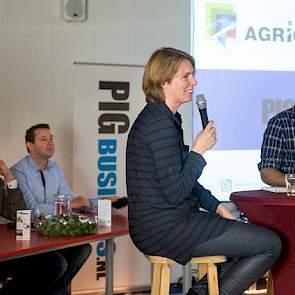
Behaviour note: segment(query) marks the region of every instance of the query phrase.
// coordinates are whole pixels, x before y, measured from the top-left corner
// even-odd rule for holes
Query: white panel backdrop
[[[168,6],[166,0],[128,0],[122,1],[112,0],[104,1],[88,0],[88,16],[86,22],[66,22],[61,17],[61,0],[28,0],[24,2],[17,0],[0,0],[0,57],[1,61],[0,76],[0,156],[10,166],[27,154],[23,137],[27,127],[40,122],[47,122],[51,124],[57,148],[54,159],[63,169],[67,182],[74,191],[75,195],[79,193],[88,196],[96,195],[96,166],[89,164],[89,154],[85,158],[85,164],[81,169],[88,166],[89,172],[76,171],[77,161],[81,161],[81,154],[75,154],[82,148],[88,151],[92,148],[94,157],[96,157],[96,143],[88,146],[91,135],[97,141],[97,128],[96,121],[81,132],[74,129],[85,124],[73,123],[74,101],[74,94],[87,103],[87,99],[97,95],[92,85],[90,75],[86,75],[87,70],[80,66],[81,76],[79,76],[77,67],[72,65],[74,60],[119,63],[144,64],[154,49],[164,46],[173,46],[188,51],[190,51],[191,1],[170,0]],[[130,256],[129,268],[134,270],[129,274],[125,267],[115,265],[115,284],[117,285],[118,277],[122,278],[120,285],[131,282],[138,285],[149,279],[149,270],[145,260],[137,260],[137,253],[131,244],[125,249],[118,244],[126,238],[119,238],[115,258],[126,259]],[[94,272],[96,267],[91,260],[74,282],[74,289],[91,288],[91,276],[85,269],[91,268]],[[191,132],[191,105],[188,104],[182,108],[185,138],[190,142]],[[83,114],[87,121],[91,121],[90,113],[97,110],[97,100],[89,114]],[[121,188],[121,176],[116,185],[118,194],[125,194]],[[73,174],[75,170],[75,184],[79,176],[82,184],[73,186]],[[77,120],[77,111],[82,113],[75,104],[75,120]],[[139,83],[138,92],[141,88],[140,74],[136,77]],[[136,100],[135,104],[142,101],[141,97],[131,97]],[[76,138],[77,133],[81,135],[78,144]],[[82,146],[84,135],[88,141]],[[82,281],[83,286],[78,286],[78,280]],[[124,81],[130,77],[124,75]]]
[[[123,114],[124,119],[129,118],[130,126],[145,103],[141,87],[141,83],[143,67],[127,66],[107,66],[96,64],[75,64],[76,77],[75,88],[74,115],[73,153],[74,155],[73,168],[74,173],[73,182],[73,190],[78,194],[94,198],[97,194],[97,190],[101,188],[97,182],[97,178],[100,173],[105,173],[96,165],[101,157],[106,156],[101,154],[98,149],[98,141],[109,139],[117,142],[117,149],[115,153],[111,155],[116,157],[116,163],[107,163],[116,166],[111,172],[116,174],[116,183],[107,183],[105,188],[114,190],[117,195],[122,196],[126,196],[125,175],[125,156],[126,142],[129,129],[124,133],[118,134],[118,126],[123,126],[123,123],[115,123],[114,134],[99,134],[98,120],[105,114]],[[149,285],[150,279],[150,269],[149,265],[142,255],[133,245],[129,237],[121,237],[115,240],[116,248],[114,262],[114,284],[115,288],[130,286]],[[75,279],[73,283],[73,291],[91,290],[98,289],[104,290],[105,278],[100,277],[97,281],[96,270],[97,259],[102,265],[104,260],[103,251],[98,243],[98,250],[97,249],[97,243],[93,243],[93,254],[86,265]],[[129,96],[126,92],[126,99],[118,101],[113,99],[111,90],[105,90],[99,89],[100,85],[103,81],[117,85],[116,82],[123,82],[123,85],[128,85],[129,91]],[[129,110],[121,111],[117,111],[99,110],[99,102],[123,102],[129,105]],[[124,92],[118,91],[120,93],[124,96]],[[113,122],[109,122],[105,124],[110,124]]]

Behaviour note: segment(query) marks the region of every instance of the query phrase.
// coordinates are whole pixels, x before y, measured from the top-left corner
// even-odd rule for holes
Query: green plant
[[[85,216],[78,214],[71,213],[60,216],[47,216],[41,219],[41,220],[37,226],[38,229],[41,234],[51,236],[80,236],[89,234],[97,232],[97,223]]]

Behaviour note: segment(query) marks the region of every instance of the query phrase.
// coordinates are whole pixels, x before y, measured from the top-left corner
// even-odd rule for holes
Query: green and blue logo
[[[236,10],[235,5],[231,4],[226,4],[208,3],[206,6],[206,14],[205,18],[206,26],[206,36],[210,38],[210,39],[214,39],[218,41],[225,48],[228,40],[232,40],[236,38]]]

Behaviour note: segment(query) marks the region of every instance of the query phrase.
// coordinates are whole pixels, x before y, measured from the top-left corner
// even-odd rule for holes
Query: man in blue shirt
[[[66,183],[61,168],[53,161],[49,159],[54,155],[55,149],[54,139],[48,124],[39,124],[29,128],[26,132],[25,138],[27,149],[29,154],[14,165],[11,169],[24,196],[27,207],[33,211],[33,215],[40,215],[52,214],[54,209],[54,195],[65,195],[73,199],[71,203],[72,208],[89,207],[90,203],[88,199],[84,197],[79,197],[73,198],[73,194]],[[67,289],[71,281],[88,258],[91,252],[91,247],[90,244],[79,246],[64,249],[54,252],[62,258],[61,262],[64,268],[64,273],[54,285],[51,293],[55,295],[62,295],[67,294]]]
[[[54,199],[54,195],[65,195],[73,199],[71,203],[73,208],[86,207],[90,207],[90,203],[88,199],[84,197],[79,197],[73,198],[73,194],[65,181],[63,172],[59,166],[53,161],[49,159],[54,155],[55,149],[54,139],[48,124],[38,124],[28,129],[25,137],[27,149],[30,154],[12,166],[11,170],[18,182],[20,188],[23,193],[25,201],[29,209],[33,210],[33,214],[36,214],[36,210],[40,214],[44,215],[53,213]]]

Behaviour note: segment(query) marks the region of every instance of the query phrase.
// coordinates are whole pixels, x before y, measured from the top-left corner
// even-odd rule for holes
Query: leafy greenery
[[[44,235],[53,236],[80,236],[89,234],[97,232],[97,223],[85,216],[73,213],[69,213],[61,216],[51,216],[53,215],[46,216],[40,221],[37,227],[40,233]]]

